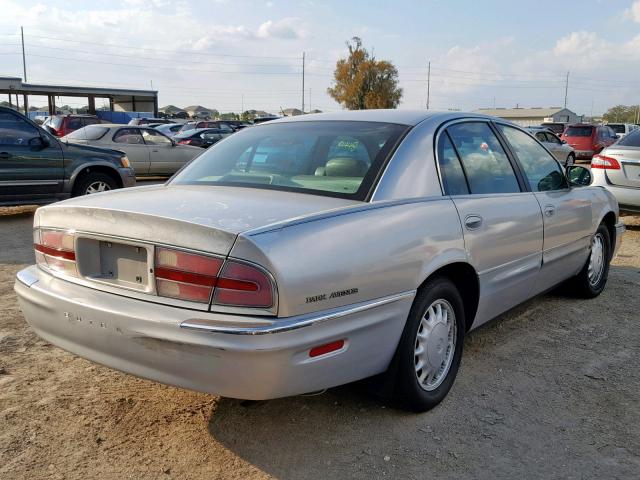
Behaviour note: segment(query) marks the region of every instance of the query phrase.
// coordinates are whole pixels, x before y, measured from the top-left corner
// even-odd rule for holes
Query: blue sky
[[[161,104],[191,105],[195,103],[225,111],[253,108],[276,112],[280,108],[301,106],[301,54],[306,51],[305,105],[328,111],[341,108],[326,95],[336,59],[345,54],[345,41],[356,34],[377,57],[397,64],[404,93],[401,108],[425,108],[427,61],[432,61],[431,108],[472,110],[479,107],[556,106],[564,104],[564,78],[570,70],[568,107],[582,114],[601,113],[614,103],[640,104],[640,0],[542,1],[524,3],[501,1],[279,1],[211,0],[207,1],[127,0],[109,2],[0,0],[0,74],[22,75],[18,31],[24,25],[29,81],[140,87],[159,89]]]

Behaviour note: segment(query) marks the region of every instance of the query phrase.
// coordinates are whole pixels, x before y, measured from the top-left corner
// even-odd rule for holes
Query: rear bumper
[[[299,394],[347,383],[383,372],[388,367],[402,332],[415,292],[410,292],[354,306],[340,312],[324,312],[320,315],[277,319],[267,328],[263,318],[243,317],[196,311],[151,303],[100,291],[66,282],[32,266],[18,273],[15,287],[25,319],[39,335],[50,342],[80,356],[115,369],[168,384],[229,397],[259,400]],[[345,339],[345,346],[338,351],[310,359],[307,352],[312,347],[340,339]],[[257,324],[264,331],[256,332]]]
[[[576,148],[575,153],[575,158],[578,159],[592,159],[592,158],[596,152],[592,150],[577,150]]]

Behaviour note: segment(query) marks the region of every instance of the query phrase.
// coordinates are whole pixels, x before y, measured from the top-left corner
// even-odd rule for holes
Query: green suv
[[[35,204],[49,203],[69,197],[94,193],[135,185],[135,175],[125,154],[116,150],[66,143],[54,137],[22,114],[10,108],[0,107],[0,205]]]

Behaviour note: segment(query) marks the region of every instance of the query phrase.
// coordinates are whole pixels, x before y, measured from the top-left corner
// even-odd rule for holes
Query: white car
[[[620,206],[620,210],[636,213],[640,213],[640,129],[636,129],[592,158],[591,165],[593,184],[601,186],[610,191],[616,198]]]
[[[637,128],[637,126],[633,124],[625,123],[608,123],[607,126],[613,129],[618,138],[623,138]]]
[[[147,176],[168,176],[172,175],[203,151],[201,148],[178,144],[166,135],[151,127],[115,124],[102,124],[98,125],[91,125],[77,130],[66,136],[62,140],[71,143],[83,144],[119,150],[125,153],[135,171],[136,177]]]

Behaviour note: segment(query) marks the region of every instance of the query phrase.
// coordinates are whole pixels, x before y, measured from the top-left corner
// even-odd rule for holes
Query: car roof
[[[440,118],[444,121],[458,117],[494,119],[497,118],[481,114],[462,112],[442,112],[436,111],[414,110],[382,109],[375,109],[371,110],[348,110],[337,112],[301,115],[293,117],[285,117],[269,121],[268,124],[311,121],[362,121],[379,122],[401,124],[409,126],[414,126],[426,120]]]

